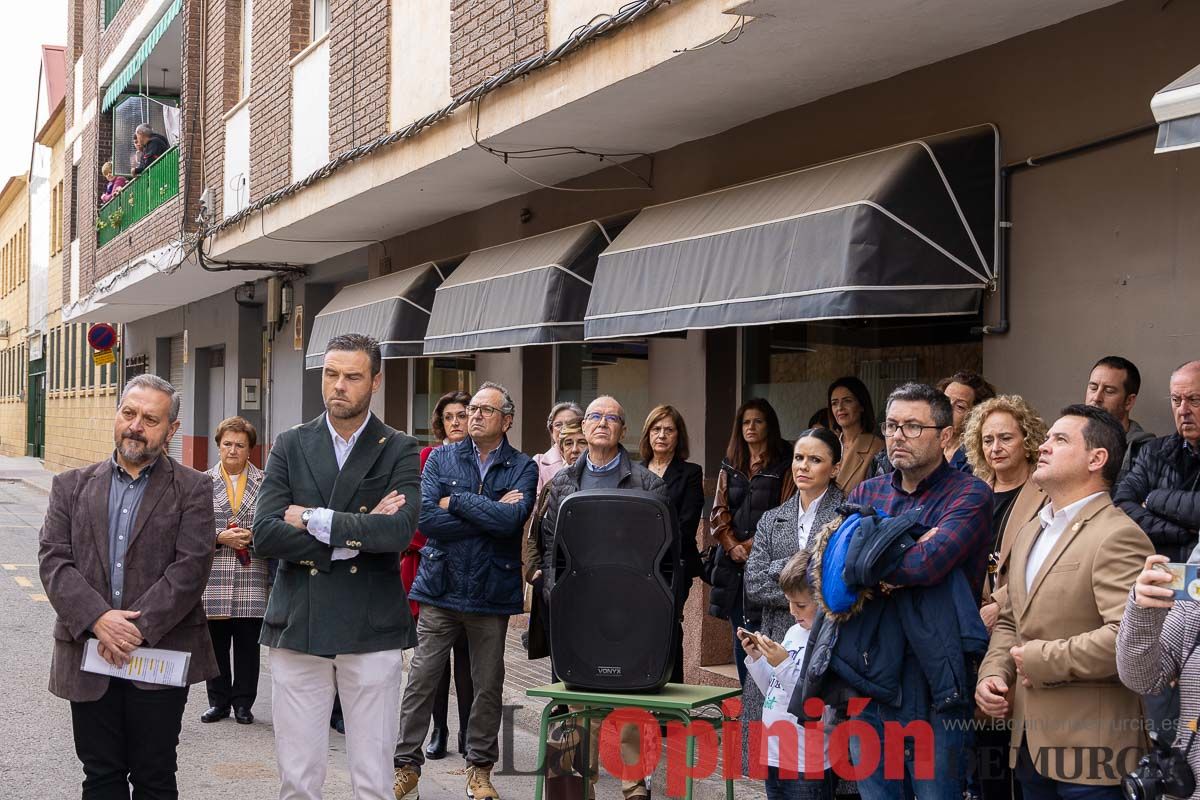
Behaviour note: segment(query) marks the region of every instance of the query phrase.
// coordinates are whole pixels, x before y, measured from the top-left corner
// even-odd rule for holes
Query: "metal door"
[[[27,414],[27,455],[37,458],[44,458],[45,432],[45,415],[46,411],[45,396],[45,384],[46,376],[45,372],[30,374],[29,380]]]

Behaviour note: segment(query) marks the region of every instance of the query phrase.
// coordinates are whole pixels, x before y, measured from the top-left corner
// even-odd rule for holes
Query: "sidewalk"
[[[31,457],[18,457],[0,456],[0,482],[19,482],[44,494],[49,494],[54,473],[44,468],[42,460]]]
[[[529,660],[520,639],[528,624],[528,614],[511,617],[506,643],[504,698],[506,717],[512,719],[501,730],[501,763],[496,765],[496,783],[506,800],[532,800],[534,781],[532,774],[538,751],[537,734],[543,703],[525,696],[526,689],[550,683],[550,659]],[[453,709],[449,715],[451,751],[445,760],[427,762],[423,771],[422,798],[436,800],[462,797],[465,778],[464,763],[452,747],[457,735],[457,716]],[[44,468],[39,458],[0,456],[0,483],[18,483],[47,496],[54,473]],[[332,758],[330,784],[347,782],[344,738],[335,734],[331,738]],[[262,724],[270,725],[270,669],[264,653],[259,702],[255,710]],[[724,797],[724,785],[716,778],[697,783],[695,800],[714,800]],[[605,775],[598,783],[598,800],[620,800],[621,794],[617,779]],[[765,796],[760,782],[743,780],[736,784],[736,798],[761,798]],[[652,780],[655,798],[665,797],[665,757]],[[269,757],[256,767],[267,784],[277,780]],[[203,692],[197,691],[189,708],[189,722],[203,709]],[[212,732],[205,726],[187,725],[191,734]],[[340,787],[330,785],[327,797],[341,797]],[[264,748],[268,754],[271,742],[265,740]]]

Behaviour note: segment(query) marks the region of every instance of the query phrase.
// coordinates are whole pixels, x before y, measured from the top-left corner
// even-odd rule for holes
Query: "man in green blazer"
[[[386,425],[369,411],[370,398],[382,385],[379,343],[367,336],[348,334],[329,340],[321,380],[326,413],[279,435],[270,453],[253,526],[255,555],[278,559],[280,564],[266,612],[260,642],[270,648],[273,717],[282,798],[320,798],[327,765],[329,720],[335,694],[339,692],[345,720],[348,758],[356,799],[391,800],[393,746],[397,732],[403,649],[416,646],[415,630],[399,572],[399,558],[416,529],[420,504],[418,443]]]

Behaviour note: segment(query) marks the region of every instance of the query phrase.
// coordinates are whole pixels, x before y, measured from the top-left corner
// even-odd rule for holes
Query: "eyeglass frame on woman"
[[[915,422],[895,423],[891,421],[885,421],[881,427],[881,432],[884,438],[894,438],[897,432],[901,432],[904,439],[909,440],[919,438],[923,435],[924,430],[929,429],[940,430],[948,426],[934,425],[925,425]],[[920,428],[919,432],[915,434],[911,434],[904,428]]]
[[[582,418],[585,422],[598,423],[602,420],[610,424],[617,424],[624,425],[625,421],[624,417],[618,415],[604,414],[597,412],[592,412],[587,414]]]
[[[465,411],[463,412],[444,412],[442,416],[443,422],[450,422],[456,420],[465,420],[469,418],[469,413]]]

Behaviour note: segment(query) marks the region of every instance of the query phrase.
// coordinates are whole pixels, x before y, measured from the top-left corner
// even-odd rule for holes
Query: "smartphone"
[[[1175,600],[1185,600],[1200,601],[1200,565],[1174,562],[1154,564],[1154,568],[1171,573],[1172,581],[1164,585],[1173,591]]]

